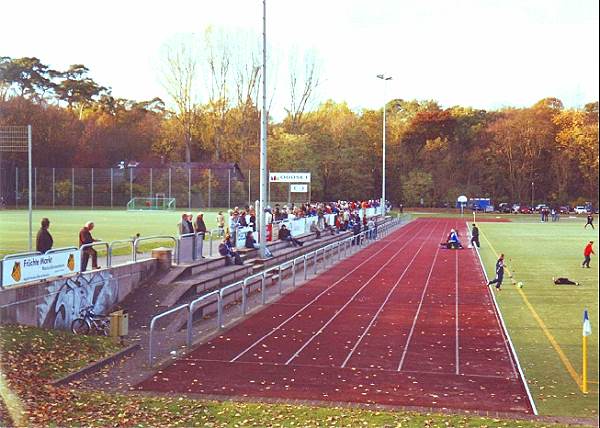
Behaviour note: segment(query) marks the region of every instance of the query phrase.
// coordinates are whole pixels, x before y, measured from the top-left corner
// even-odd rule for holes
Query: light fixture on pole
[[[385,193],[386,185],[386,128],[386,104],[385,99],[387,95],[386,90],[385,83],[393,78],[390,76],[386,76],[383,74],[378,74],[376,77],[384,81],[384,94],[383,117],[383,127],[382,131],[383,135],[382,152],[382,195],[381,200],[382,214],[385,215],[386,211],[386,197]]]

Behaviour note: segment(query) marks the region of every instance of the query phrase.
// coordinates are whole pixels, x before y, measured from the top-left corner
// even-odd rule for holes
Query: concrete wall
[[[100,314],[106,314],[140,284],[156,272],[157,268],[157,260],[150,259],[115,267],[86,273],[80,276],[61,277],[47,281],[35,282],[0,290],[0,323],[5,324],[11,323],[28,325],[52,329],[69,329],[72,321],[79,316],[80,309],[90,305],[94,305],[94,312]]]

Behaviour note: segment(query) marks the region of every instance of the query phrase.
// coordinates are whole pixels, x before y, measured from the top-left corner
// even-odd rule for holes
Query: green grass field
[[[177,224],[180,220],[182,211],[141,211],[109,210],[49,210],[33,210],[33,243],[35,247],[35,237],[42,218],[46,217],[50,219],[50,231],[54,240],[54,248],[78,245],[78,233],[85,222],[92,221],[96,224],[92,234],[96,239],[101,239],[108,242],[120,239],[129,239],[139,232],[141,236],[162,235],[178,235]],[[1,210],[0,215],[0,256],[28,250],[28,215],[26,210]],[[209,230],[216,227],[216,217],[218,209],[203,210],[205,222]]]
[[[515,282],[524,282],[524,288],[518,289],[507,277],[501,292],[496,293],[499,304],[531,389],[532,394],[541,414],[551,415],[598,416],[598,299],[598,259],[593,255],[591,269],[581,268],[584,246],[590,240],[598,241],[598,230],[584,229],[585,220],[579,219],[542,224],[534,217],[520,217],[518,222],[504,223],[480,223],[481,236],[481,253],[488,275],[493,276],[497,253],[504,253]],[[589,340],[589,394],[583,394],[578,384],[582,371],[582,332],[583,312],[585,308],[589,309],[593,332]],[[551,278],[560,276],[569,278],[582,284],[581,286],[555,286]],[[569,363],[572,367],[573,377],[567,367]],[[553,337],[556,347],[551,342]]]

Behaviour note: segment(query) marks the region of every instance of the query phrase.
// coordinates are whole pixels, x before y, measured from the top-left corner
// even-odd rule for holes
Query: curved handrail
[[[184,304],[173,308],[155,316],[151,320],[149,330],[149,342],[148,347],[149,351],[149,358],[148,362],[150,366],[152,366],[153,348],[153,336],[154,326],[157,320],[178,311],[184,308],[189,308],[189,304]]]
[[[189,308],[187,326],[187,347],[191,346],[193,338],[193,333],[192,329],[193,321],[194,306],[198,303],[202,301],[207,300],[213,296],[217,296],[217,307],[219,307],[219,300],[222,298],[220,294],[220,290],[215,290],[196,299],[189,303]]]
[[[129,238],[131,239],[126,239],[114,240],[109,243],[109,261],[108,263],[109,267],[112,267],[112,261],[114,245],[117,244],[125,243],[129,243],[131,246],[131,262],[135,261],[134,254],[135,250],[134,245],[135,239],[133,238]]]
[[[82,251],[88,248],[92,248],[96,246],[103,246],[106,250],[106,267],[110,267],[109,247],[109,243],[105,241],[95,241],[95,242],[84,244],[79,247],[79,250]]]
[[[54,249],[51,249],[49,250],[45,253],[43,254],[50,254],[59,252],[68,251],[78,250],[79,249],[75,246],[70,246],[68,247],[62,247]]]
[[[1,260],[8,260],[14,258],[26,257],[28,256],[41,255],[42,253],[38,251],[33,251],[29,252],[17,253],[4,256],[5,257]]]
[[[168,239],[174,241],[175,256],[175,260],[178,265],[179,261],[179,251],[178,240],[174,236],[168,235],[153,235],[151,236],[136,238],[134,242],[134,257],[133,261],[137,261],[137,255],[139,242],[151,240],[162,239]]]

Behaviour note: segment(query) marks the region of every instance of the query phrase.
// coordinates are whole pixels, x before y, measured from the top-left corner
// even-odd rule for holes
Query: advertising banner
[[[269,173],[269,181],[273,183],[281,182],[282,183],[310,183],[311,179],[311,173],[297,173],[293,172],[277,173]]]
[[[305,219],[303,218],[298,218],[300,219],[296,219],[291,222],[291,235],[294,237],[304,234],[306,229],[305,228]]]
[[[40,255],[26,256],[2,261],[2,287],[11,286],[58,276],[79,272],[81,263],[81,257],[79,249],[64,251]]]
[[[245,246],[246,236],[248,232],[252,232],[253,229],[250,227],[242,227],[237,229],[236,234],[236,247],[239,248],[244,248]]]

